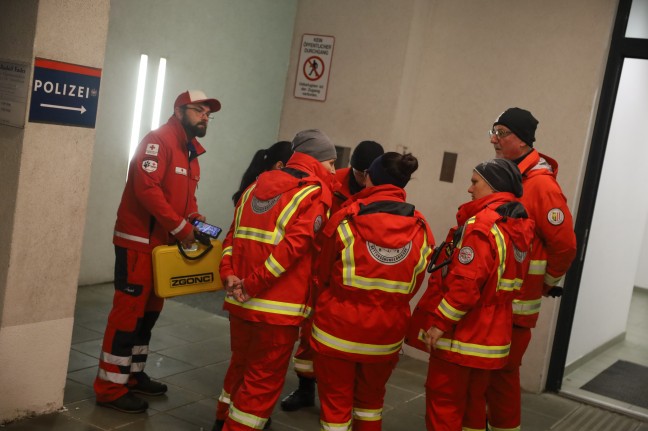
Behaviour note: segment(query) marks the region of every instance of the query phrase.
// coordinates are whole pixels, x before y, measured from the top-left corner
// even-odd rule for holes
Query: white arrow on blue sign
[[[32,86],[29,121],[95,128],[101,73],[100,69],[66,63],[36,57],[34,65],[34,75]]]

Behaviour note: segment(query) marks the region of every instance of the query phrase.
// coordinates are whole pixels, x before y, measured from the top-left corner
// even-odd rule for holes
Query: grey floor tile
[[[97,358],[75,350],[71,349],[69,357],[68,368],[68,372],[78,371],[79,370],[97,365],[98,361]]]
[[[72,343],[73,344],[94,340],[99,340],[103,338],[103,333],[89,329],[80,325],[75,324],[73,328]]]
[[[67,379],[65,388],[64,393],[64,404],[67,405],[68,404],[90,399],[94,400],[94,392],[92,387]]]
[[[94,400],[86,400],[66,405],[67,410],[66,415],[79,421],[88,424],[92,424],[100,428],[109,430],[114,429],[147,419],[156,414],[156,410],[150,408],[146,413],[134,414],[128,414],[104,407],[97,406]]]
[[[166,414],[177,418],[188,423],[194,424],[199,428],[201,427],[207,430],[211,430],[215,420],[216,401],[212,399],[202,399],[194,402],[183,405],[174,409],[165,411]]]
[[[151,353],[148,357],[144,371],[152,378],[157,379],[163,379],[170,376],[188,371],[195,368],[193,365],[187,363],[177,359],[157,353]]]
[[[523,409],[530,412],[541,413],[542,415],[552,417],[556,420],[569,414],[579,407],[580,404],[566,398],[551,394],[534,394],[522,393],[522,401]]]
[[[223,363],[190,370],[186,372],[181,373],[165,378],[165,381],[185,389],[188,391],[198,393],[208,397],[218,397],[221,391],[224,378],[227,369],[228,363]]]
[[[53,413],[19,421],[1,426],[2,429],[8,431],[96,431],[101,429],[95,426],[76,420],[73,418],[60,413]]]
[[[231,353],[229,349],[223,349],[222,340],[218,339],[208,339],[203,341],[170,348],[158,351],[160,354],[177,359],[195,366],[205,366],[211,364],[227,361],[230,359]]]
[[[165,414],[157,414],[151,417],[119,427],[119,431],[208,431],[212,428],[204,428],[169,415]]]

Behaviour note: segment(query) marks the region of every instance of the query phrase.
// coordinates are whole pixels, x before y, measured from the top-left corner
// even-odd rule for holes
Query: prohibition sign
[[[320,57],[316,56],[310,56],[304,63],[303,67],[303,71],[304,77],[310,81],[316,81],[320,79],[323,75],[325,70],[324,61]]]

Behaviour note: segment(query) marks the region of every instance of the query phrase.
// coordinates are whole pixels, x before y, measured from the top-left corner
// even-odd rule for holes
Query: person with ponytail
[[[386,383],[397,363],[410,315],[409,303],[423,281],[428,260],[434,245],[433,235],[423,215],[407,202],[404,188],[418,167],[418,161],[413,155],[388,152],[373,161],[363,174],[366,180],[366,187],[351,197],[338,212],[333,215],[322,231],[320,260],[317,273],[320,285],[313,322],[311,344],[315,352],[314,365],[321,408],[320,420],[322,429],[380,430]]]
[[[258,177],[262,173],[270,170],[283,168],[293,153],[291,146],[291,142],[287,141],[278,141],[270,147],[266,149],[261,149],[256,152],[250,164],[244,173],[241,180],[239,188],[232,196],[233,203],[236,205],[242,194]]]

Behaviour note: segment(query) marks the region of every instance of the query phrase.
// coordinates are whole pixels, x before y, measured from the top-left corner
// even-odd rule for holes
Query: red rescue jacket
[[[312,261],[315,251],[314,239],[327,220],[327,212],[331,205],[331,186],[333,178],[316,159],[302,153],[294,153],[284,169],[268,171],[260,175],[257,181],[245,190],[235,209],[235,217],[223,244],[223,256],[220,267],[220,275],[223,280],[230,275],[235,275],[244,281],[244,288],[253,299],[242,304],[231,298],[226,298],[224,308],[234,315],[246,320],[281,325],[299,325],[310,313],[310,282],[312,271]]]
[[[434,238],[424,217],[409,204],[405,203],[405,190],[391,185],[382,185],[365,189],[353,196],[351,202],[333,216],[324,230],[322,238],[323,243],[318,275],[321,285],[314,316],[311,344],[316,351],[332,356],[363,362],[385,361],[398,354],[402,344],[410,314],[409,300],[414,296],[423,280],[428,260],[433,246]]]
[[[450,258],[450,264],[431,275],[427,289],[415,310],[408,332],[406,343],[425,351],[421,334],[435,325],[444,332],[432,354],[440,358],[463,366],[485,369],[498,369],[506,364],[510,348],[512,325],[512,300],[520,288],[529,265],[529,253],[534,234],[534,222],[525,215],[523,206],[511,194],[499,192],[460,206],[457,216],[458,227],[451,229],[446,240],[449,245],[443,251],[436,264]]]
[[[146,135],[138,146],[130,163],[126,184],[118,210],[113,239],[115,245],[143,252],[151,252],[154,247],[173,243],[177,239],[184,239],[194,227],[187,220],[199,216],[195,195],[195,191],[200,177],[200,169],[197,157],[206,151],[196,139],[188,140],[182,124],[172,115],[166,124]],[[190,161],[189,157],[189,142],[195,148]]]
[[[529,271],[519,295],[513,302],[514,325],[531,328],[535,327],[539,314],[543,294],[551,287],[557,284],[567,271],[576,254],[576,239],[573,227],[573,219],[561,189],[556,180],[558,165],[556,161],[539,153],[535,149],[518,164],[523,177],[523,195],[520,200],[525,207],[530,218],[535,221],[535,237],[532,250]]]

